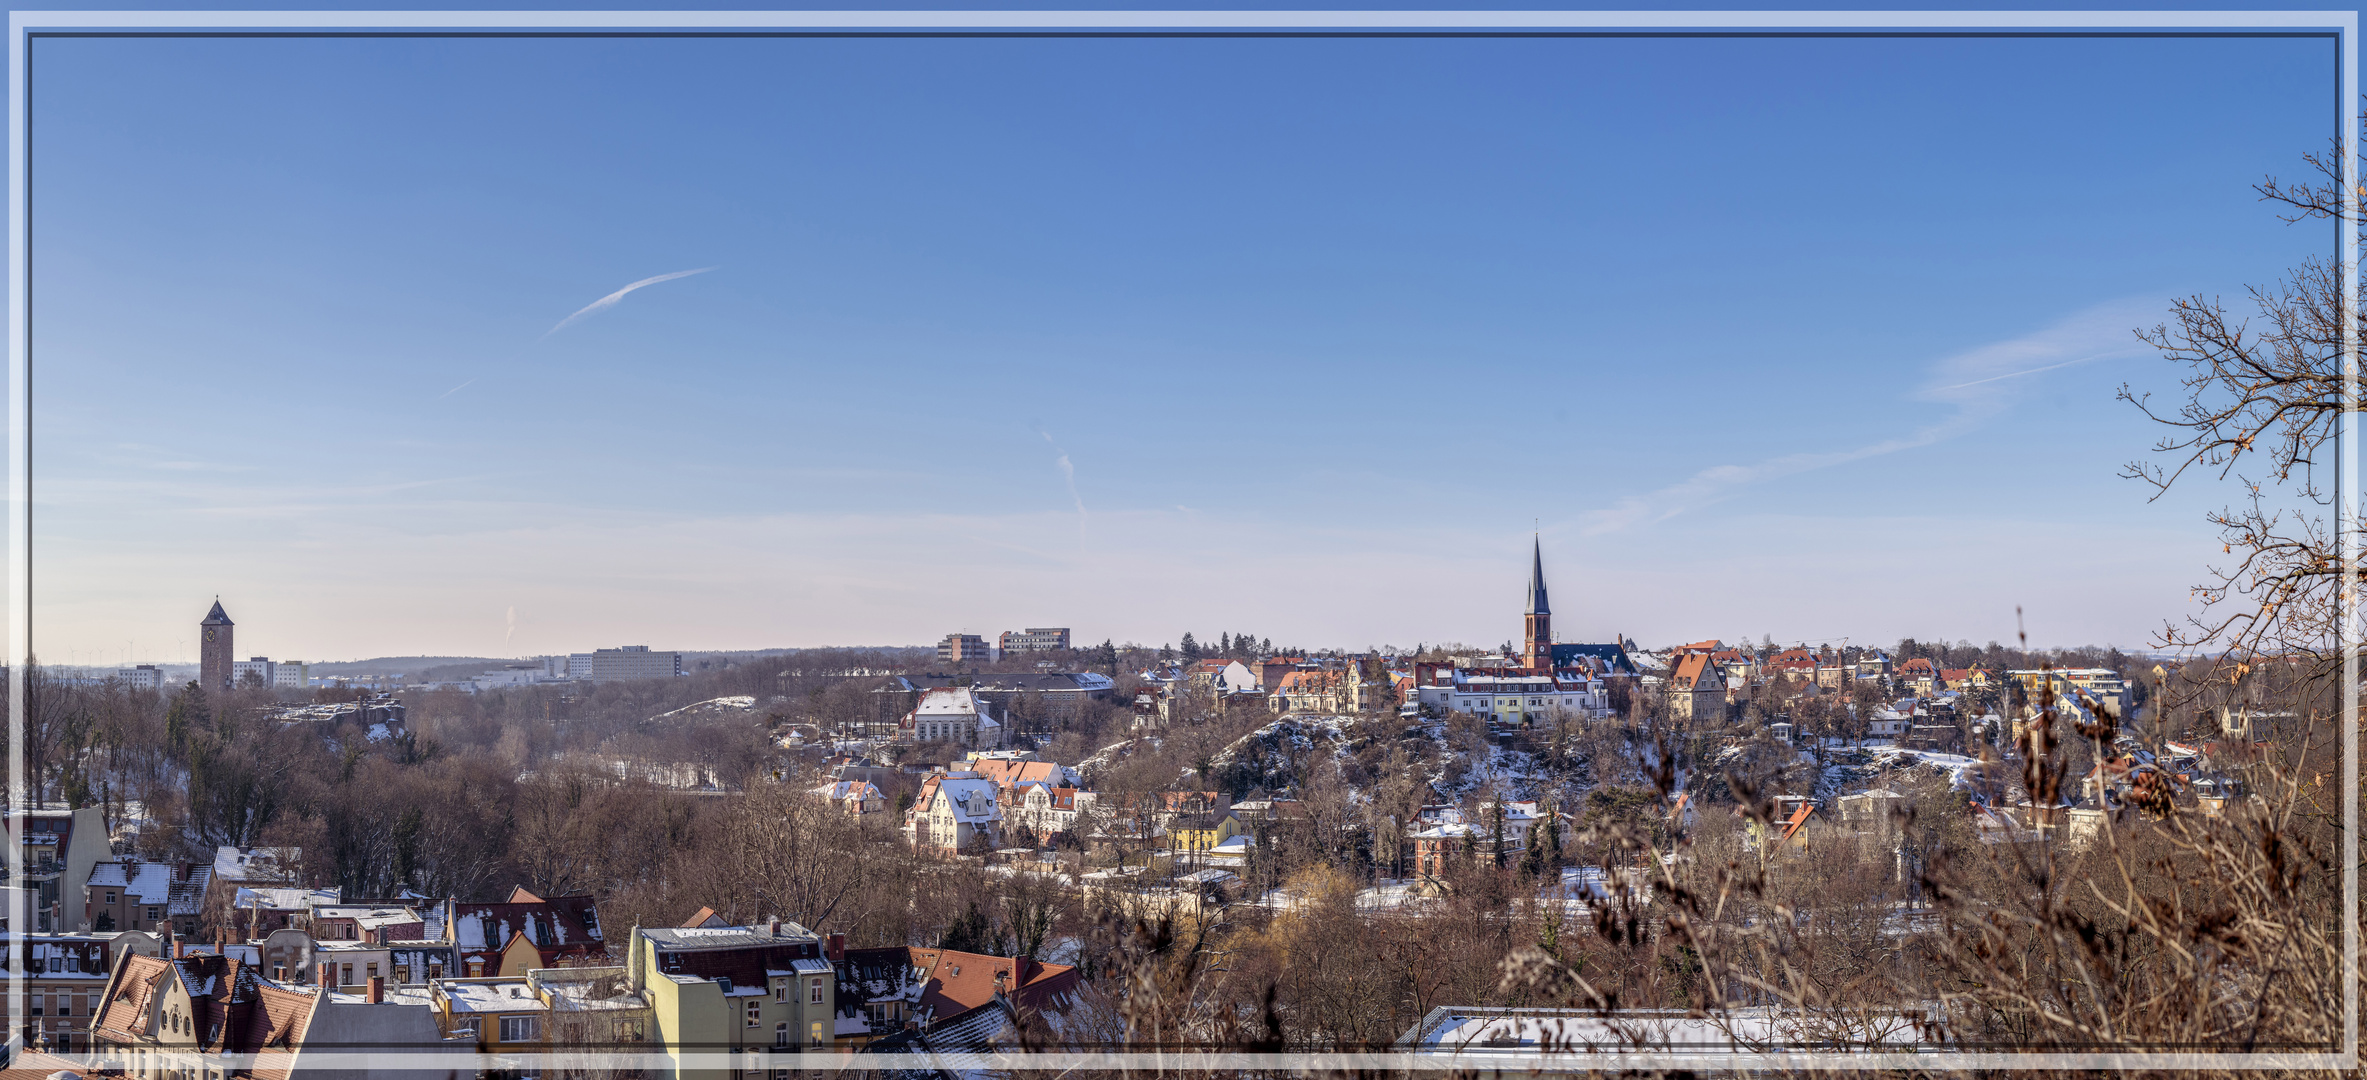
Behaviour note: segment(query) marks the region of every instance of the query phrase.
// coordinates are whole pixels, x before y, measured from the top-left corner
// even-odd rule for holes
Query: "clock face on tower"
[[[204,636],[205,640],[210,641],[216,640],[218,631],[212,629],[206,629]]]

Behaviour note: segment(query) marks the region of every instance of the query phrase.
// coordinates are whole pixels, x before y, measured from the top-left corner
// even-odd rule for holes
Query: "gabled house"
[[[305,1055],[316,1046],[325,1054],[347,1054],[354,1045],[407,1054],[449,1052],[423,991],[391,990],[378,980],[354,994],[323,989],[289,990],[263,979],[239,958],[211,955],[167,957],[121,956],[106,986],[91,1032],[97,1071],[146,1080],[190,1080],[199,1076],[291,1080],[356,1076],[364,1072],[332,1062],[313,1068]],[[208,1060],[219,1064],[202,1071],[192,1065]]]
[[[1279,714],[1335,715],[1353,711],[1352,693],[1346,672],[1313,670],[1309,671],[1293,671],[1285,675],[1269,699],[1269,708]]]
[[[1670,714],[1676,719],[1707,723],[1724,723],[1727,700],[1725,676],[1709,650],[1687,652],[1676,661],[1668,680],[1666,692]]]
[[[987,702],[967,686],[930,689],[922,692],[916,707],[901,720],[899,731],[900,741],[911,743],[948,742],[971,748],[1001,748],[1004,744],[1004,726],[991,716]]]
[[[212,871],[211,864],[146,862],[127,856],[94,864],[83,887],[88,924],[96,932],[134,930],[160,932],[167,928],[183,937],[195,936]]]
[[[836,951],[840,1022],[848,1024],[850,1038],[878,1050],[910,1049],[914,1036],[938,1035],[937,1043],[975,1041],[957,1033],[987,1017],[985,1011],[1001,1008],[1005,1019],[1026,1013],[1059,1013],[1068,1010],[1080,988],[1080,976],[1074,966],[940,949],[895,947]]]
[[[994,782],[969,771],[934,776],[924,781],[907,816],[906,830],[915,849],[951,853],[970,850],[977,845],[996,846],[1000,841],[1002,815],[999,789]]]
[[[519,886],[503,903],[464,903],[448,901],[447,938],[456,956],[451,976],[472,978],[502,975],[506,964],[520,961],[523,956],[509,951],[513,938],[522,936],[545,962],[533,966],[553,967],[565,962],[590,964],[604,962],[606,951],[594,898],[588,895],[542,898]]]
[[[874,783],[861,780],[842,780],[811,789],[811,793],[847,815],[859,818],[866,815],[882,813],[888,808],[883,793]]]

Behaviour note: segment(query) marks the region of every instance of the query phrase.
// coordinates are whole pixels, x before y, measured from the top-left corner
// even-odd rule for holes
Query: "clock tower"
[[[200,625],[201,641],[200,685],[210,692],[229,689],[231,684],[233,657],[233,623],[217,599]]]

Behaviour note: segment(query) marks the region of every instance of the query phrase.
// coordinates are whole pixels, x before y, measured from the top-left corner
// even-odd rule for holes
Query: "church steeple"
[[[1533,539],[1532,577],[1529,585],[1527,609],[1524,613],[1523,657],[1525,666],[1534,672],[1550,671],[1553,665],[1550,623],[1550,609],[1542,571],[1541,541]]]
[[[1526,615],[1546,615],[1550,614],[1546,588],[1542,574],[1541,541],[1533,538],[1533,564]]]

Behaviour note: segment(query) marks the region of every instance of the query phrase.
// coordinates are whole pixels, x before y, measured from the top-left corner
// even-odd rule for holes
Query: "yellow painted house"
[[[685,1080],[727,1080],[732,1074],[776,1068],[766,1062],[770,1052],[798,1053],[836,1048],[835,975],[819,937],[794,923],[777,921],[755,926],[718,925],[721,920],[707,919],[702,925],[674,928],[634,928],[629,943],[627,970],[649,1005],[650,1041],[673,1060],[672,1074]]]
[[[1242,834],[1243,829],[1236,815],[1230,810],[1192,814],[1179,814],[1166,824],[1164,845],[1176,851],[1209,852],[1226,840]]]

